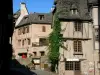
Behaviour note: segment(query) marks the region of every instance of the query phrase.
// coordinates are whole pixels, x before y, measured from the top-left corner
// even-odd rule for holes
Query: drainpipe
[[[100,18],[100,14],[98,14],[98,23],[99,29],[98,27],[99,31],[98,33],[99,37],[99,42],[98,40],[99,44],[99,65],[100,63],[100,21],[99,23]],[[98,5],[98,13],[100,13],[100,7]],[[99,70],[99,75],[100,75],[100,68]]]
[[[99,30],[98,34],[99,38],[99,42],[98,40],[99,44],[99,48],[98,57],[99,55],[98,63],[98,67],[100,67],[100,25],[98,24],[99,29],[98,27]],[[99,70],[99,75],[100,75],[100,68],[98,68]]]
[[[93,36],[93,57],[94,69],[94,75],[95,75],[95,60],[94,56],[95,46],[95,28],[92,22],[92,26]]]

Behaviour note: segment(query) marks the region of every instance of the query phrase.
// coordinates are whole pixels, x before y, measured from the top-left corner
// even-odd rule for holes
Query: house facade
[[[25,57],[23,58],[28,58],[30,57],[38,59],[42,59],[41,60],[41,62],[45,64],[46,63],[47,63],[46,59],[47,61],[48,44],[48,40],[47,42],[48,37],[52,30],[51,28],[52,18],[52,14],[50,13],[34,13],[36,12],[32,13],[28,14],[28,15],[26,14],[22,15],[24,13],[19,12],[21,13],[19,14],[23,16],[20,16],[19,16],[17,20],[16,19],[16,24],[12,39],[12,43],[14,51],[14,55],[15,55],[17,60],[18,59]],[[21,10],[20,11],[27,12],[26,9],[26,7],[24,3],[22,3],[21,8]],[[40,69],[40,64],[35,64],[37,65],[36,68]],[[38,63],[40,62],[40,60],[35,61]]]
[[[66,48],[60,48],[60,53],[58,71],[59,75],[91,75],[99,75],[98,60],[99,62],[99,49],[98,42],[95,40],[97,39],[96,36],[98,32],[95,31],[96,27],[98,28],[98,13],[97,2],[96,0],[92,1],[94,0],[55,0],[54,5],[55,3],[55,9],[53,11],[53,15],[55,15],[55,13],[59,13],[58,16],[59,19],[61,24],[61,29],[62,29],[61,33],[64,39],[63,44]]]
[[[98,22],[98,4],[97,0],[55,0],[54,3],[55,7],[52,12],[52,13],[34,13],[28,14],[27,9],[24,3],[22,3],[21,8],[22,8],[21,10],[16,13],[17,18],[16,23],[15,29],[13,35],[12,41],[14,52],[15,50],[16,59],[21,58],[22,58],[24,54],[25,57],[32,57],[36,58],[47,57],[48,49],[48,40],[47,42],[48,37],[52,30],[51,26],[52,28],[54,17],[52,20],[52,14],[54,15],[58,12],[59,13],[58,17],[60,21],[61,25],[61,29],[62,29],[61,33],[64,39],[63,44],[66,48],[60,48],[60,53],[58,71],[59,75],[99,75],[100,69],[99,71],[100,66],[99,59],[99,42],[98,33],[99,29]],[[44,63],[46,59],[44,58],[42,62]],[[22,9],[23,10],[22,16],[18,16],[21,15],[21,14]],[[36,66],[39,67],[41,66]],[[24,13],[24,17],[23,15]]]
[[[97,75],[96,74],[98,75],[99,73],[97,72],[100,72],[100,49],[99,44],[100,46],[99,41],[99,35],[100,37],[99,32],[99,16],[98,18],[99,14],[99,10],[98,12],[99,7],[98,6],[98,2],[94,0],[92,2],[91,0],[89,4],[90,12],[92,13],[90,13],[92,17],[93,21],[93,30],[94,34],[93,32],[94,37],[93,37],[94,39],[93,43],[94,41],[94,46],[93,44],[94,48],[94,62],[95,68],[94,66],[95,70],[94,72],[96,72],[93,74]]]

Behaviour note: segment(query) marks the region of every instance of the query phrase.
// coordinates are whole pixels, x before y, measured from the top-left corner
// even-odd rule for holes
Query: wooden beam
[[[64,37],[63,40],[91,40],[93,38],[78,38],[68,37]]]

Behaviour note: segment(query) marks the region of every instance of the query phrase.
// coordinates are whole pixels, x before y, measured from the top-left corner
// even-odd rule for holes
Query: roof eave
[[[25,26],[30,25],[30,23],[28,23],[27,24],[19,25],[16,26],[15,29]],[[32,24],[53,24],[51,22],[49,23],[39,23],[35,22],[37,23],[31,23]]]
[[[77,19],[73,18],[75,19],[63,18],[59,18],[60,21],[92,21],[92,19],[83,19],[75,18]]]

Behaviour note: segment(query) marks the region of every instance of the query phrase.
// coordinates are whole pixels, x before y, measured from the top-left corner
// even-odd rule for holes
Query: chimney
[[[30,14],[33,14],[31,11]]]
[[[21,3],[20,4],[21,15],[28,15],[28,10],[27,12],[26,4],[23,2]]]
[[[26,7],[26,4],[23,2],[21,2],[20,5],[20,13],[21,13],[19,17],[16,22],[15,26],[18,25],[24,16],[28,15],[28,11]]]

